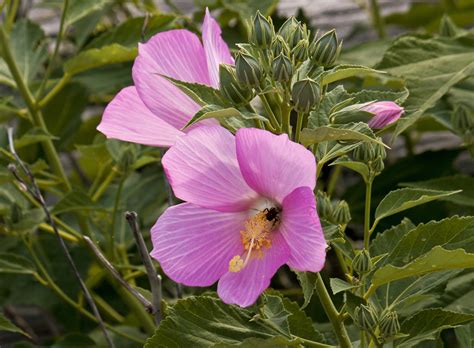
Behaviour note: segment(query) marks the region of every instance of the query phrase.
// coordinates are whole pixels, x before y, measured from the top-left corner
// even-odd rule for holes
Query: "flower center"
[[[252,256],[259,258],[263,257],[263,249],[271,247],[271,232],[279,225],[280,219],[280,209],[275,207],[270,208],[266,208],[245,221],[244,225],[245,229],[240,231],[242,244],[243,242],[244,250],[243,256],[237,255],[232,258],[229,263],[229,272],[238,272],[246,266]]]

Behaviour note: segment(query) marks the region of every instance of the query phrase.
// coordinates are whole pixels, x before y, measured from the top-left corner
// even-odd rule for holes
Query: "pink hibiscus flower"
[[[218,294],[225,303],[237,304],[243,307],[253,304],[261,293],[269,286],[271,278],[282,265],[286,264],[295,270],[317,272],[324,266],[326,244],[316,209],[313,190],[316,183],[316,162],[312,153],[300,145],[289,140],[286,134],[278,136],[266,131],[257,129],[239,129],[235,137],[221,126],[196,128],[177,140],[176,144],[167,151],[162,162],[175,195],[186,202],[167,209],[152,228],[152,240],[154,248],[151,254],[160,264],[164,272],[175,281],[190,286],[209,286],[218,281]]]
[[[220,63],[233,64],[233,60],[228,47],[221,37],[221,28],[206,9],[202,30],[203,44],[195,34],[187,30],[172,30],[156,34],[147,42],[138,46],[139,53],[134,63],[132,72],[134,85],[122,89],[108,105],[105,110],[101,122],[97,129],[108,137],[153,146],[168,147],[174,144],[177,138],[183,134],[180,130],[201,107],[161,75],[188,82],[198,83],[218,88],[219,82],[219,67]],[[203,120],[200,125],[209,125],[216,124],[216,120]]]
[[[368,125],[372,128],[380,129],[390,124],[396,122],[400,118],[404,111],[404,108],[401,107],[394,102],[390,101],[383,101],[379,102],[372,103],[362,108],[362,109],[375,115],[369,120]]]

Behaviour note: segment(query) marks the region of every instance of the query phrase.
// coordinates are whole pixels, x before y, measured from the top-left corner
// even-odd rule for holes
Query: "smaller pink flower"
[[[375,115],[369,120],[368,125],[372,128],[380,129],[384,127],[397,121],[401,116],[404,112],[404,108],[401,107],[394,102],[390,101],[383,101],[379,102],[372,103],[362,108],[363,110],[371,113]]]
[[[151,254],[160,264],[164,272],[175,281],[190,286],[209,286],[218,281],[218,294],[225,303],[236,304],[245,307],[254,303],[258,297],[270,284],[270,280],[279,268],[285,264],[298,271],[319,272],[324,265],[327,246],[316,210],[316,205],[313,191],[316,183],[316,163],[313,154],[302,146],[289,140],[287,134],[278,136],[263,130],[241,128],[235,136],[220,126],[209,127],[203,126],[190,131],[187,135],[180,137],[164,156],[162,162],[175,195],[186,202],[166,209],[152,228],[151,235],[154,248]]]
[[[221,30],[218,24],[206,9],[202,30],[202,44],[197,35],[187,30],[181,29],[171,30],[157,34],[145,43],[138,45],[138,55],[134,63],[132,71],[134,85],[122,89],[106,107],[101,122],[97,129],[109,138],[117,139],[151,146],[166,147],[172,146],[178,137],[183,135],[182,129],[201,107],[172,83],[161,75],[168,76],[178,80],[207,85],[215,88],[219,88],[219,67],[220,63],[233,64],[233,60],[228,47],[221,37]],[[202,120],[196,126],[218,124],[215,120]]]

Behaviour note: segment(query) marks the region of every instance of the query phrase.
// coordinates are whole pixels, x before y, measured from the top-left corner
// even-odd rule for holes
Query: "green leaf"
[[[327,141],[364,141],[377,143],[384,146],[387,146],[375,137],[367,124],[361,122],[357,123],[351,123],[344,125],[322,126],[315,129],[304,128],[301,134],[301,142],[306,146]]]
[[[19,69],[21,76],[28,84],[35,79],[43,64],[47,57],[47,48],[45,42],[45,35],[40,26],[26,19],[20,19],[15,24],[9,36],[9,42],[13,57]],[[5,62],[0,59],[0,83],[7,84],[16,89],[16,84]]]
[[[474,49],[472,45],[465,44],[463,40],[440,37],[435,38],[418,36],[403,36],[395,41],[386,52],[382,61],[377,67],[385,70],[390,74],[404,79],[410,94],[404,106],[407,114],[398,121],[394,136],[399,134],[412,125],[430,108],[457,83],[469,76],[473,76],[474,68]]]
[[[372,284],[378,286],[389,283],[393,281],[414,276],[418,276],[428,273],[452,269],[473,268],[474,266],[474,253],[466,253],[464,249],[447,250],[440,246],[435,246],[432,250],[401,267],[394,266],[390,264],[382,267],[376,270],[372,278]]]
[[[401,332],[410,335],[407,337],[396,341],[395,344],[398,347],[412,347],[423,341],[435,339],[437,333],[444,329],[456,327],[474,320],[474,315],[454,312],[436,308],[438,309],[428,309],[417,313],[411,317],[405,320],[401,324]]]
[[[14,143],[16,149],[19,149],[23,147],[47,140],[53,139],[57,139],[58,138],[46,132],[43,129],[35,127],[31,128],[18,139],[15,140]]]
[[[95,48],[83,51],[66,61],[63,66],[65,74],[73,75],[92,69],[108,65],[126,62],[134,60],[137,54],[137,49],[125,47],[118,44],[112,44],[99,48]]]
[[[408,218],[404,218],[400,224],[382,232],[377,234],[376,238],[371,241],[369,250],[372,257],[385,254],[390,252],[407,233],[416,227]]]
[[[460,205],[474,207],[474,178],[470,176],[458,175],[443,177],[425,181],[402,183],[399,185],[414,188],[419,188],[424,189],[450,191],[463,190],[457,194],[439,198],[442,200],[448,201]]]
[[[290,315],[288,316],[289,330],[291,334],[309,340],[322,342],[324,339],[320,332],[316,331],[313,325],[312,321],[300,307],[297,303],[292,301],[286,297],[281,297],[285,309],[290,312]]]
[[[249,338],[244,340],[238,344],[233,344],[232,347],[249,348],[259,347],[260,348],[290,347],[301,347],[302,342],[298,339],[289,339],[282,336],[276,336],[274,337],[265,339],[259,338]],[[219,343],[211,346],[213,348],[228,348],[229,344]]]
[[[341,144],[335,141],[331,141],[329,142],[325,142],[317,144],[316,156],[318,160],[317,162],[318,170],[326,163],[337,157],[342,156],[346,154],[356,148],[361,143],[345,144]]]
[[[351,160],[349,157],[345,156],[339,158],[330,165],[340,165],[344,167],[348,168],[360,174],[363,178],[365,182],[368,182],[370,174],[370,171],[368,166],[364,163]]]
[[[26,258],[17,254],[0,252],[0,273],[26,274],[35,274],[36,270],[33,264]]]
[[[370,75],[379,74],[385,74],[385,72],[373,69],[365,66],[345,64],[341,64],[330,70],[323,73],[321,77],[321,85],[323,86],[344,79],[357,76],[362,77]]]
[[[363,304],[367,304],[367,303],[363,298],[356,295],[350,292],[345,292],[344,295],[344,302],[346,306],[347,312],[349,313],[352,318],[354,318],[354,313],[356,308],[361,305]]]
[[[222,6],[227,10],[229,10],[238,14],[242,22],[249,22],[246,24],[250,25],[250,20],[253,15],[258,11],[265,15],[270,15],[275,9],[277,5],[278,1],[276,0],[262,0],[258,1],[248,0],[222,0]]]
[[[82,191],[74,190],[65,195],[62,199],[58,201],[54,207],[51,212],[54,214],[59,214],[67,212],[73,212],[86,213],[89,211],[95,211],[104,209],[93,202],[89,195]]]
[[[427,203],[437,199],[461,192],[460,190],[456,191],[442,191],[422,189],[403,188],[388,193],[378,206],[375,213],[375,219],[380,220],[384,218],[419,205]]]
[[[359,285],[354,285],[347,282],[341,279],[337,278],[331,278],[330,280],[330,284],[332,292],[335,296],[338,293],[351,289],[353,289],[359,287]]]
[[[187,82],[175,79],[168,76],[161,75],[165,78],[171,82],[194,101],[198,104],[202,106],[211,105],[225,105],[229,106],[225,99],[221,96],[220,91],[212,87],[206,85],[195,83]]]
[[[109,45],[114,43],[123,46],[132,48],[137,46],[137,43],[142,40],[142,34],[145,17],[137,17],[128,19],[117,26],[115,26],[98,36],[86,45],[85,49],[98,48]],[[173,23],[176,18],[175,15],[167,13],[161,13],[157,14],[149,15],[146,27],[144,41],[146,41],[152,36],[159,32],[173,28]]]
[[[184,127],[184,129],[190,126],[195,123],[205,119],[213,118],[221,121],[225,126],[229,121],[225,119],[241,119],[250,121],[253,120],[259,120],[265,123],[269,122],[265,117],[252,113],[248,112],[244,112],[239,110],[235,108],[224,108],[218,105],[206,105],[196,113],[188,123]]]
[[[30,335],[25,332],[21,329],[15,325],[7,318],[0,312],[0,331],[5,331],[23,334],[24,335],[28,337],[30,337]]]
[[[111,0],[71,0],[71,1],[67,10],[65,25],[68,26],[76,22],[93,13],[102,9],[107,5],[111,3]]]
[[[315,285],[316,285],[317,277],[315,273],[309,272],[295,272],[297,276],[298,280],[303,291],[304,301],[303,306],[302,304],[301,308],[304,308],[309,304],[314,293]]]

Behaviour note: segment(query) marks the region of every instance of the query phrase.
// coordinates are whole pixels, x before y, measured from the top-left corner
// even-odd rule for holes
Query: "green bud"
[[[368,272],[372,269],[373,264],[369,253],[368,250],[364,249],[357,253],[352,261],[352,266],[355,271],[360,274],[364,274]]]
[[[303,39],[299,41],[297,45],[293,48],[291,52],[293,57],[296,62],[301,62],[305,61],[308,57],[309,53],[308,48],[309,44],[308,40]]]
[[[283,24],[278,33],[280,35],[284,38],[288,45],[291,50],[297,45],[300,40],[307,39],[308,35],[306,25],[302,24],[293,16],[292,16]]]
[[[389,311],[383,315],[381,319],[379,324],[379,328],[381,336],[385,338],[389,338],[394,336],[400,332],[400,326],[397,313],[394,311]]]
[[[265,48],[269,47],[272,41],[275,34],[273,25],[272,21],[270,17],[266,18],[258,10],[254,18],[253,23],[251,38],[251,43],[260,48]]]
[[[337,204],[333,212],[333,218],[332,220],[336,223],[341,225],[345,225],[351,220],[351,216],[349,207],[346,201],[342,200]]]
[[[305,79],[298,81],[293,85],[291,93],[292,93],[292,98],[296,111],[300,112],[307,113],[313,109],[319,102],[321,94],[319,84],[315,81],[309,78],[305,78]]]
[[[462,134],[474,128],[474,116],[467,107],[462,105],[458,105],[451,116],[451,122],[455,130]]]
[[[376,154],[375,149],[372,143],[368,142],[362,142],[358,147],[353,150],[352,156],[354,160],[361,162],[367,163],[375,159],[376,158]]]
[[[263,75],[262,71],[261,66],[257,59],[247,53],[241,51],[237,55],[235,61],[237,79],[240,84],[244,86],[253,87],[259,87],[263,79]]]
[[[370,163],[370,165],[372,169],[376,175],[382,172],[384,168],[384,163],[382,158],[380,157],[378,157]]]
[[[273,57],[277,57],[281,54],[283,54],[287,56],[289,56],[290,52],[290,50],[286,42],[282,36],[280,35],[276,35],[273,41],[272,40],[271,48],[273,55]]]
[[[318,190],[316,195],[318,215],[323,218],[329,221],[333,213],[333,206],[331,201],[328,195],[322,191]]]
[[[238,106],[247,104],[253,97],[253,93],[251,89],[241,87],[237,80],[237,76],[235,68],[233,66],[226,64],[220,64],[219,69],[219,88],[221,92],[228,100],[232,102]]]
[[[340,53],[342,43],[343,42],[339,43],[336,31],[334,29],[328,32],[327,32],[314,42],[312,44],[310,49],[311,53],[312,59],[320,65],[325,67],[329,67],[333,65],[337,59]]]
[[[272,63],[272,74],[275,81],[281,82],[285,83],[290,81],[293,74],[293,66],[291,60],[286,56],[281,54],[275,58]]]
[[[440,25],[439,32],[441,36],[448,37],[454,37],[458,34],[460,30],[459,29],[449,16],[445,15],[444,15],[441,20]]]
[[[354,314],[355,318],[354,319],[355,324],[360,328],[364,330],[372,331],[376,328],[378,320],[378,316],[376,310],[369,305],[365,305],[363,304],[355,308]]]

